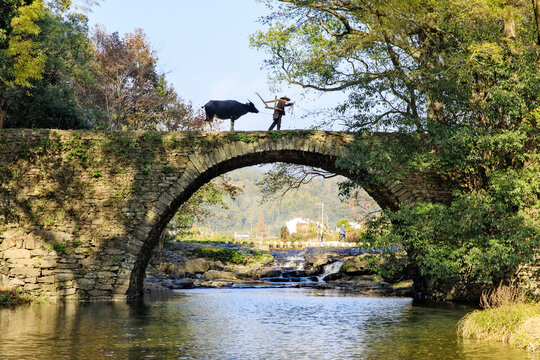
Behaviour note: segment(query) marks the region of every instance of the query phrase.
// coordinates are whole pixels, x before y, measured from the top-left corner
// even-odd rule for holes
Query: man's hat
[[[286,96],[281,96],[283,97],[279,98],[287,101],[290,101],[290,98]]]

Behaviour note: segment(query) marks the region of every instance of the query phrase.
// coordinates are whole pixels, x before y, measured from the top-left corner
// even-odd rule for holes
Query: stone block
[[[12,258],[7,260],[7,263],[9,267],[30,267],[35,266],[37,262],[35,258],[25,259],[16,258]]]
[[[201,276],[201,279],[208,280],[233,280],[237,279],[237,278],[236,274],[230,272],[214,270],[210,270],[206,272]]]
[[[113,290],[113,286],[109,284],[99,284],[101,285],[97,285],[96,288],[98,290],[108,291],[112,291]]]
[[[31,257],[31,253],[29,250],[23,249],[9,249],[4,251],[4,258],[7,259],[30,259]]]
[[[45,256],[49,254],[50,252],[45,250],[41,248],[37,248],[30,250],[30,252],[32,256],[36,256],[40,257],[41,256]]]
[[[9,272],[11,276],[12,275],[20,276],[25,277],[37,277],[41,276],[41,269],[37,268],[23,267],[19,267],[17,268],[11,268]]]
[[[62,297],[71,296],[75,295],[77,291],[77,289],[75,288],[61,288],[63,289],[59,289],[57,295]]]
[[[9,230],[2,233],[0,233],[0,238],[3,238],[7,240],[10,240],[19,236],[20,236],[20,233],[16,230]]]
[[[53,276],[43,276],[39,278],[37,278],[37,281],[38,283],[51,284],[55,282],[55,277]]]
[[[15,288],[26,285],[25,284],[25,282],[21,279],[15,277],[13,278],[9,278],[9,285],[8,287],[13,289],[14,288]]]
[[[70,269],[72,270],[81,268],[80,267],[80,265],[76,263],[72,264],[58,264],[57,267],[59,269]]]
[[[108,291],[99,290],[96,289],[88,291],[88,294],[92,297],[97,298],[106,297],[110,294],[109,293]]]
[[[54,242],[67,240],[69,241],[73,240],[73,235],[65,232],[57,231],[56,231],[34,230],[34,234],[38,236],[42,237],[51,241],[56,241]]]
[[[5,288],[9,287],[10,283],[9,277],[4,274],[0,274],[0,287],[5,287]]]
[[[91,290],[95,288],[96,287],[96,283],[94,279],[85,278],[81,278],[76,280],[76,285],[77,283],[78,288],[85,290]]]
[[[164,192],[159,196],[158,201],[160,202],[168,205],[169,204],[174,200],[174,198],[166,192]]]
[[[11,240],[9,239],[5,239],[1,242],[0,243],[0,251],[4,251],[15,247],[15,243]]]
[[[37,245],[35,240],[33,239],[28,239],[25,241],[24,248],[30,250],[36,249],[35,248],[39,245]]]
[[[24,290],[27,291],[32,291],[40,289],[40,286],[42,285],[35,283],[26,283],[23,287]]]
[[[97,273],[97,278],[102,280],[105,279],[109,279],[117,276],[117,274],[112,272],[105,271],[101,271]]]
[[[118,286],[114,288],[113,293],[116,295],[125,295],[127,292],[129,288],[129,285],[127,284],[123,284],[125,285]]]
[[[56,284],[42,284],[40,287],[41,292],[42,292],[45,294],[56,294],[57,292],[57,288]]]
[[[57,282],[61,282],[73,280],[75,276],[74,275],[73,273],[69,272],[61,272],[55,275],[55,279]]]

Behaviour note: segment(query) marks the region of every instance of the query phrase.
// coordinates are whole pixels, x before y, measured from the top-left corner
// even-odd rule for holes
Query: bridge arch
[[[180,206],[186,201],[202,186],[218,176],[237,169],[260,164],[281,162],[316,167],[354,180],[367,189],[371,197],[383,208],[395,208],[402,200],[416,198],[411,190],[396,182],[390,181],[385,184],[372,183],[370,173],[353,174],[335,164],[346,152],[346,145],[354,139],[353,135],[335,132],[318,132],[312,132],[313,136],[294,137],[293,133],[279,132],[281,136],[277,139],[269,136],[254,138],[238,136],[239,141],[227,143],[203,153],[189,155],[189,162],[181,178],[162,191],[156,203],[147,211],[145,219],[135,231],[137,241],[142,241],[130,278],[128,295],[136,295],[142,291],[146,268],[161,234]]]

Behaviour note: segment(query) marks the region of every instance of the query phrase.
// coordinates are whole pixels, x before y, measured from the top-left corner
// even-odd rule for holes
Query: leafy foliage
[[[246,264],[252,262],[263,262],[271,260],[272,256],[268,252],[250,251],[246,252],[227,248],[200,247],[195,249],[195,252],[197,256],[211,259],[216,261],[220,261],[224,264]]]
[[[267,0],[268,5],[277,10],[263,21],[271,27],[252,35],[252,45],[269,53],[268,67],[274,71],[274,79],[321,91],[349,91],[349,101],[336,108],[337,118],[350,118],[346,125],[350,130],[357,131],[359,140],[351,146],[349,153],[339,164],[356,174],[370,174],[376,181],[384,178],[405,179],[411,174],[424,174],[445,181],[455,189],[454,200],[444,204],[411,203],[392,210],[385,209],[385,216],[373,225],[365,240],[383,246],[398,245],[407,251],[408,259],[420,274],[437,282],[460,279],[469,283],[496,283],[519,265],[530,261],[539,248],[540,223],[540,145],[538,127],[540,116],[540,50],[536,12],[539,3],[519,0],[511,2],[485,0],[413,1],[333,1]],[[391,131],[400,135],[386,141],[370,135],[375,130]]]
[[[29,89],[13,88],[7,110],[6,127],[52,128],[69,129],[88,128],[91,117],[83,89],[94,82],[94,78],[90,68],[92,57],[91,47],[87,35],[88,29],[85,17],[74,14],[68,14],[47,8],[44,16],[38,23],[42,30],[36,40],[45,59],[43,72],[41,78],[33,81]]]
[[[44,16],[44,6],[42,1],[18,0],[1,0],[0,5],[0,129],[3,125],[10,90],[16,87],[26,88],[31,86],[30,80],[41,78],[45,59],[43,54],[38,48],[36,38],[41,31],[37,22]]]
[[[405,205],[395,212],[387,212],[385,216],[372,223],[372,231],[365,233],[362,240],[372,246],[388,249],[396,245],[407,251],[410,264],[418,266],[422,275],[438,281],[459,280],[469,283],[480,283],[495,285],[520,264],[533,259],[539,245],[536,226],[522,215],[513,213],[501,207],[499,203],[484,192],[480,194],[474,193],[459,196],[450,205],[427,203]]]
[[[97,28],[94,33],[93,38],[95,62],[93,68],[97,85],[93,89],[93,104],[99,116],[95,126],[114,129],[178,130],[199,126],[202,121],[202,116],[200,112],[196,114],[190,104],[184,102],[167,82],[164,74],[159,73],[156,68],[158,59],[142,29],[137,29],[121,38],[118,33],[107,34],[104,30]]]
[[[177,231],[180,237],[191,236],[191,230],[195,223],[204,223],[205,219],[212,215],[218,209],[228,209],[226,199],[229,198],[234,200],[241,191],[241,188],[231,183],[228,178],[223,176],[206,184],[202,187],[187,201],[182,205],[169,225],[169,228]]]

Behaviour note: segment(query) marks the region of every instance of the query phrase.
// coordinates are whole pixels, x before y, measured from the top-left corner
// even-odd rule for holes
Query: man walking
[[[290,106],[291,106],[295,103],[289,101],[291,99],[286,96],[282,96],[282,97],[278,99],[275,108],[273,115],[273,122],[268,130],[272,130],[277,124],[277,130],[280,130],[281,126],[281,119],[285,114],[285,107]]]
[[[339,241],[341,241],[342,238],[345,243],[346,239],[346,231],[343,224],[342,226],[341,224],[340,231],[339,229],[340,236],[338,240]]]

